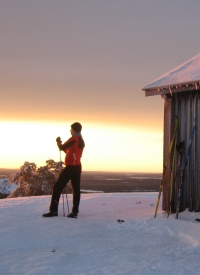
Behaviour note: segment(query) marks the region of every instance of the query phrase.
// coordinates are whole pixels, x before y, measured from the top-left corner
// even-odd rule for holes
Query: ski
[[[195,221],[200,222],[200,219],[198,218],[196,218]]]
[[[165,177],[166,170],[170,162],[171,154],[171,152],[173,148],[175,141],[177,133],[179,121],[178,122],[178,118],[176,115],[175,120],[175,127],[172,139],[170,143],[170,145],[168,151],[167,157],[163,170],[163,174],[162,179],[160,184],[158,196],[156,206],[154,217],[155,218],[156,218],[159,204],[162,191]]]
[[[172,170],[170,186],[170,197],[168,213],[167,219],[168,218],[170,214],[171,216],[172,201],[173,191],[173,185],[175,189],[176,187],[177,176],[180,175],[181,169],[182,160],[183,150],[184,141],[176,145],[175,151],[176,150],[178,154],[177,165],[175,176],[174,178],[174,169],[175,163],[174,159],[173,162],[174,162],[172,166],[173,166]]]
[[[182,199],[182,195],[185,179],[185,171],[189,160],[191,149],[192,143],[193,141],[196,128],[196,118],[195,121],[192,131],[190,139],[189,144],[187,151],[185,160],[183,170],[182,168],[181,175],[181,180],[178,193],[178,201],[176,209],[176,219],[178,219],[179,212],[181,199]]]

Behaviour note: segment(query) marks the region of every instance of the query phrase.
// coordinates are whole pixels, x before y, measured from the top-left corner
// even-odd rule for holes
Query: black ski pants
[[[77,165],[75,166],[68,166],[64,168],[59,177],[53,188],[53,192],[51,200],[50,209],[50,211],[56,212],[58,211],[58,207],[60,196],[64,188],[70,179],[71,181],[73,197],[73,204],[72,211],[73,213],[77,213],[79,212],[80,194],[80,189],[81,169],[81,165]]]

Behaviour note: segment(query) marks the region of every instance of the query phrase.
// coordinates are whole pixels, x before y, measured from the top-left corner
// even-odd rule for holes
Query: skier
[[[85,144],[81,134],[82,126],[79,122],[76,122],[71,125],[71,130],[70,130],[72,137],[67,140],[63,145],[59,136],[56,140],[58,148],[66,153],[65,162],[66,166],[60,174],[58,179],[53,188],[53,192],[51,200],[50,208],[50,212],[43,214],[43,217],[51,217],[58,216],[58,207],[60,196],[64,188],[70,179],[71,181],[73,196],[73,205],[72,212],[66,217],[73,218],[77,218],[79,212],[80,194],[80,187],[81,171],[82,169],[80,161]]]

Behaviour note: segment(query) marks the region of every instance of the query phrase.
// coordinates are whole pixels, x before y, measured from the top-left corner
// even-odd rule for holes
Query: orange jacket
[[[78,134],[79,135],[75,135],[68,139],[64,144],[58,145],[59,149],[64,151],[66,154],[65,161],[65,165],[68,166],[80,165],[81,163],[80,158],[81,160],[83,150],[85,146],[84,140],[83,140],[82,136]]]

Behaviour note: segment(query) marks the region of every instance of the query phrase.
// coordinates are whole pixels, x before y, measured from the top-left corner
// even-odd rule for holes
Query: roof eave
[[[141,90],[145,92],[145,97],[149,96],[160,95],[170,94],[174,93],[183,92],[187,91],[200,90],[200,80],[192,82],[187,82],[180,84],[173,84],[169,86],[162,86],[158,87],[146,88],[145,87]]]

